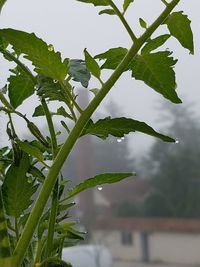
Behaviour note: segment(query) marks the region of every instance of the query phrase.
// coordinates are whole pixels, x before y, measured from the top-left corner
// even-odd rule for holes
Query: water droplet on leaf
[[[48,50],[50,51],[54,51],[54,48],[52,44],[51,44],[49,45],[48,46]]]

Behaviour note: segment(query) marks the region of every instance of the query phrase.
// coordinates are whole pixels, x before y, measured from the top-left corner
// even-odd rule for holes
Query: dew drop
[[[180,142],[181,141],[177,140],[176,139],[175,144],[179,144]]]
[[[100,191],[102,191],[103,187],[102,186],[98,186],[98,188],[96,188]]]
[[[54,48],[52,44],[51,44],[49,45],[48,46],[48,50],[50,51],[54,51]]]

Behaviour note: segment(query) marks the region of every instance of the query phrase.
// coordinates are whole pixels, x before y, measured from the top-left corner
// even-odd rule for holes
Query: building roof
[[[112,218],[114,219],[105,220],[101,220],[97,221],[94,227],[94,229],[103,230],[121,230],[119,231],[126,230],[135,230],[151,232],[153,231],[180,232],[187,232],[200,233],[200,219],[193,219],[171,218]]]

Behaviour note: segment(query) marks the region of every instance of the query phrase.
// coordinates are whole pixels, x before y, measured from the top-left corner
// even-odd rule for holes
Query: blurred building
[[[147,218],[149,219],[137,218],[126,218],[116,219],[110,220],[104,220],[98,221],[92,230],[92,242],[98,244],[104,245],[111,251],[114,262],[129,262],[131,263],[135,261],[150,263],[181,264],[189,265],[196,265],[200,264],[200,220],[190,219],[155,219]]]

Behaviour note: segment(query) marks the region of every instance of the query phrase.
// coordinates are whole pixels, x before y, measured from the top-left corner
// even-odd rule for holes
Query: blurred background
[[[182,0],[176,10],[183,10],[192,21],[192,25],[195,41],[195,56],[189,55],[173,37],[166,44],[164,49],[174,50],[173,56],[179,59],[175,69],[177,76],[177,91],[184,104],[174,105],[141,82],[133,80],[126,72],[117,83],[94,115],[94,120],[108,116],[115,117],[128,117],[146,122],[157,130],[173,137],[178,141],[174,144],[166,143],[151,137],[136,133],[128,135],[123,139],[109,138],[105,142],[95,137],[84,137],[79,140],[64,167],[63,174],[69,180],[71,186],[102,172],[136,171],[137,175],[115,185],[99,187],[83,192],[75,199],[76,205],[71,216],[76,218],[87,232],[86,238],[76,255],[81,259],[81,267],[120,267],[173,266],[200,266],[200,108],[199,75],[200,63],[199,57],[200,47],[200,22],[199,18],[200,2],[195,0]],[[55,49],[62,52],[63,57],[76,58],[83,58],[83,51],[85,47],[94,55],[105,51],[112,47],[130,47],[131,41],[116,17],[103,15],[97,16],[100,9],[72,0],[61,0],[57,2],[49,0],[22,1],[8,0],[0,18],[1,28],[13,28],[35,33],[49,44],[53,44]],[[137,20],[141,17],[149,24],[158,16],[164,6],[160,0],[136,0],[127,13],[127,18],[133,26],[136,35],[140,35],[142,31]],[[0,57],[0,87],[4,86],[9,75],[10,64]],[[79,101],[82,106],[86,106],[92,96],[88,89],[78,87]],[[33,112],[30,107],[35,105],[37,98],[33,97],[23,103],[19,109],[30,117]],[[5,134],[6,119],[1,114],[0,121],[0,137],[1,147],[8,143]],[[29,138],[21,121],[16,118],[18,132],[24,139]],[[43,127],[43,132],[47,132],[45,122],[41,119],[36,119],[36,123]],[[89,86],[91,90],[98,85],[93,79]],[[95,259],[92,264],[88,264],[88,256]],[[105,70],[103,79],[109,76],[110,72]],[[73,257],[73,252],[67,251],[68,258]],[[163,25],[157,34],[166,31]],[[74,267],[80,267],[75,258]],[[58,132],[61,127],[56,120]],[[65,136],[61,134],[60,141],[64,140]],[[106,258],[102,264],[101,258]]]

